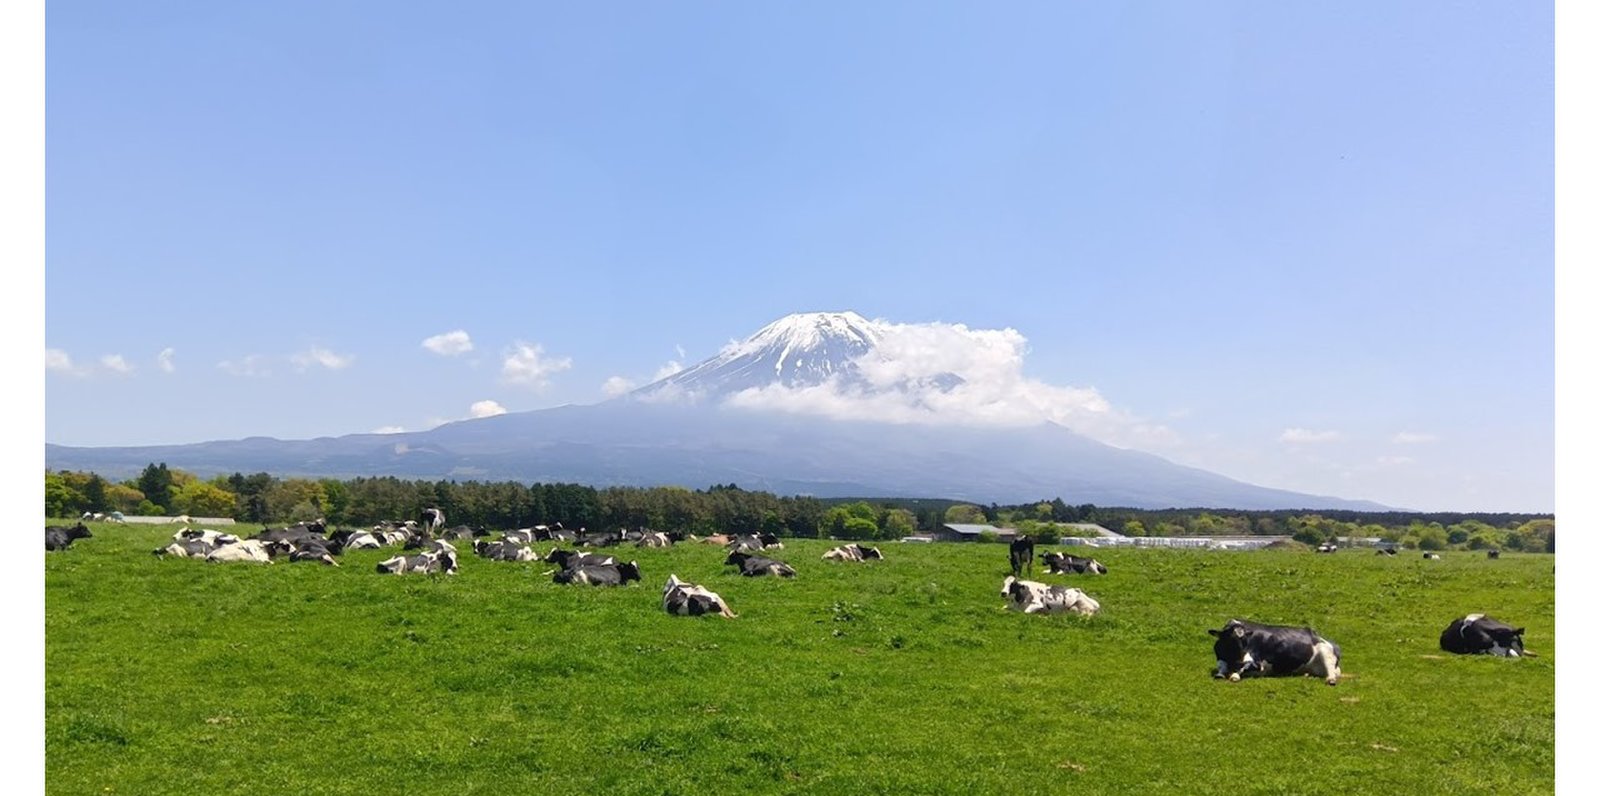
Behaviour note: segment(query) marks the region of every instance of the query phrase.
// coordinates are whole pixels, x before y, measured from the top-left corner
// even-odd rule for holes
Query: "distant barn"
[[[944,524],[932,535],[936,541],[966,541],[971,542],[978,541],[982,533],[987,532],[994,534],[1000,541],[1009,541],[1015,538],[1018,533],[1015,529],[1005,528],[984,524]]]

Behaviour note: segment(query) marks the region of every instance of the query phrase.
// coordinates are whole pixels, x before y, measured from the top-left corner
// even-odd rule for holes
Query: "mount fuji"
[[[697,488],[730,481],[748,489],[826,497],[941,497],[984,503],[1010,503],[1059,497],[1071,503],[1146,508],[1323,509],[1383,510],[1381,504],[1260,487],[1136,451],[1104,444],[1072,430],[1075,394],[995,384],[938,336],[919,336],[901,325],[867,319],[853,312],[819,312],[788,315],[697,364],[611,400],[453,422],[422,432],[294,440],[252,438],[181,445],[113,448],[46,446],[46,468],[86,470],[127,478],[155,460],[204,476],[222,473],[265,471],[281,476],[343,477],[389,475],[406,478],[584,483],[597,487],[675,485]],[[1021,341],[992,337],[978,341],[1003,355]]]

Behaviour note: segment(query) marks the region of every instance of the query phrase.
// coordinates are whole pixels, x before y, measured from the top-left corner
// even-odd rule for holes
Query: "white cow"
[[[1028,613],[1075,613],[1086,616],[1092,616],[1100,610],[1100,604],[1079,589],[1017,579],[1013,576],[1006,576],[1000,594],[1007,599],[1007,608]]]
[[[663,590],[663,607],[670,614],[682,616],[696,616],[715,613],[725,618],[737,618],[736,614],[732,613],[720,596],[698,585],[679,581],[674,573],[669,578]]]
[[[209,529],[194,530],[189,528],[184,528],[174,534],[172,538],[176,541],[182,541],[199,540],[213,546],[218,546],[237,543],[241,540],[238,536]]]
[[[234,562],[273,563],[263,540],[247,539],[240,541],[220,546],[206,556],[206,560],[212,562]]]

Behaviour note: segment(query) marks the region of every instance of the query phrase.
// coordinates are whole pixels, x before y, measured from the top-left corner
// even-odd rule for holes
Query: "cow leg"
[[[1325,641],[1319,641],[1314,648],[1312,658],[1308,667],[1310,673],[1325,679],[1326,683],[1331,686],[1337,685],[1342,673],[1338,662],[1337,655],[1332,644]]]

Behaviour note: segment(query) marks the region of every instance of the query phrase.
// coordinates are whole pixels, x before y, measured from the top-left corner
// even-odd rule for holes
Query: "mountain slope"
[[[697,488],[728,482],[789,495],[934,497],[1008,503],[1058,496],[1073,503],[1153,508],[1202,507],[1250,509],[1383,509],[1378,504],[1268,489],[1098,442],[1055,423],[987,427],[841,420],[816,415],[737,409],[725,402],[746,390],[847,386],[856,396],[906,389],[904,384],[865,377],[862,367],[882,365],[881,343],[891,327],[848,312],[799,314],[785,317],[695,366],[616,399],[589,406],[570,406],[450,423],[425,432],[283,441],[264,438],[136,448],[74,448],[46,445],[47,468],[92,470],[114,477],[131,476],[153,460],[201,474],[265,471],[286,476],[394,475],[402,477],[587,483],[595,486],[672,484]],[[956,373],[920,373],[916,390],[950,390],[963,383]]]

